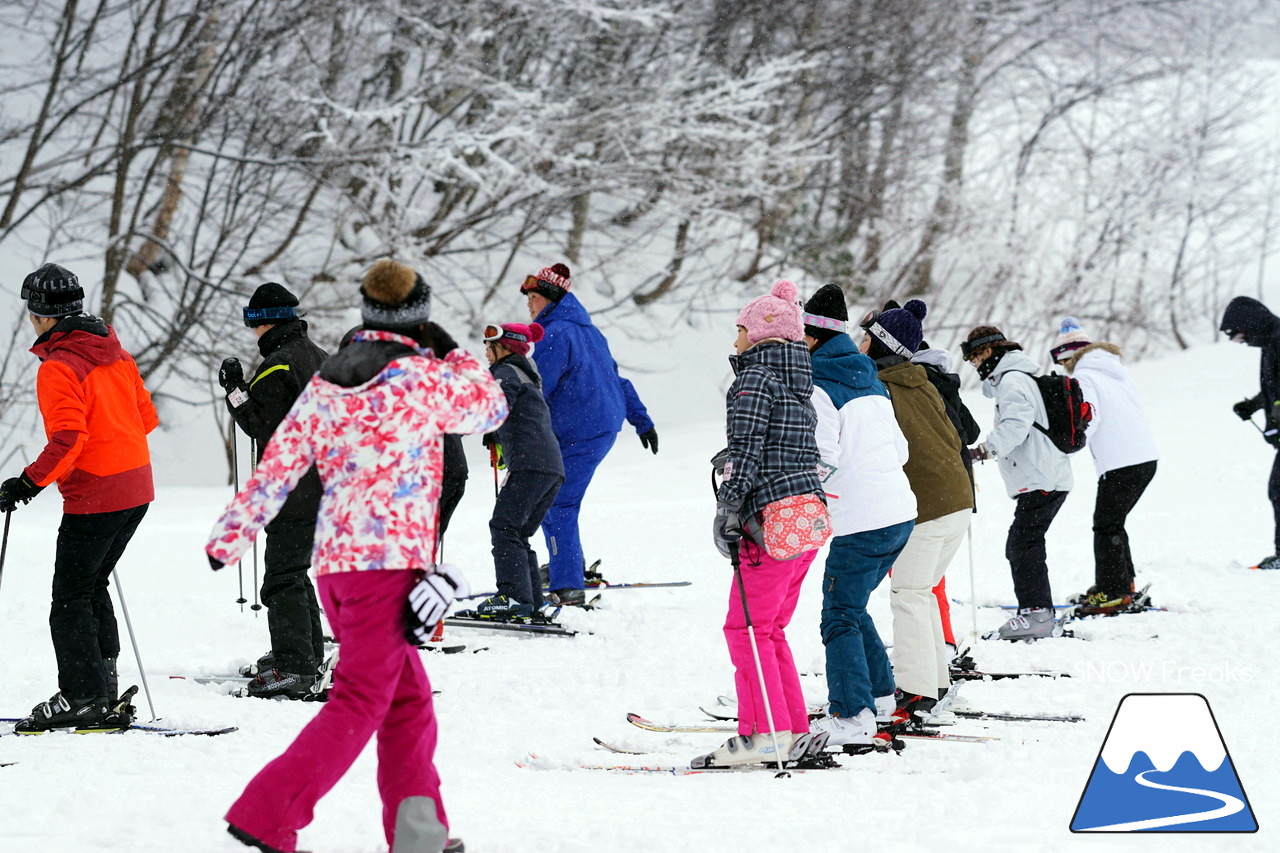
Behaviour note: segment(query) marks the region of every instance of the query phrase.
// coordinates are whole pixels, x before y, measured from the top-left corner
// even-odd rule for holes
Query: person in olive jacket
[[[974,503],[971,482],[960,457],[961,440],[924,368],[910,361],[924,339],[921,324],[928,310],[921,300],[911,300],[902,308],[880,312],[865,323],[862,350],[876,362],[879,378],[887,387],[897,421],[907,440],[910,457],[903,467],[917,500],[916,524],[904,549],[895,562],[891,580],[891,608],[894,619],[894,678],[902,693],[897,714],[905,720],[914,716],[928,719],[935,703],[950,687],[950,654],[945,642],[940,609],[932,590],[940,583],[967,530]]]
[[[315,525],[322,491],[317,471],[312,467],[292,491],[278,516],[266,526],[265,569],[260,596],[267,609],[272,650],[244,672],[255,676],[248,686],[249,695],[267,698],[279,696],[298,698],[310,693],[323,658],[323,632],[318,601],[308,571],[311,565]],[[256,333],[262,362],[247,383],[240,362],[234,358],[223,360],[218,379],[226,394],[226,406],[238,426],[256,442],[257,463],[276,429],[328,354],[308,338],[308,325],[297,312],[298,298],[279,283],[269,282],[257,288],[244,311],[244,324]]]

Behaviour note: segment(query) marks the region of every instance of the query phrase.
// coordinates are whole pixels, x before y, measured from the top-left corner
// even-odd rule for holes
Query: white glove
[[[470,594],[469,585],[460,570],[451,564],[441,564],[422,578],[409,593],[405,614],[405,637],[413,645],[421,645],[429,642],[436,625],[443,619],[448,609],[456,598],[464,597]]]

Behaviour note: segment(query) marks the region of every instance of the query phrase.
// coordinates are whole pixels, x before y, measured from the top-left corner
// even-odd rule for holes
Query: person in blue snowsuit
[[[552,603],[577,607],[584,603],[584,561],[578,522],[582,499],[595,471],[613,445],[624,420],[634,427],[644,447],[658,453],[658,437],[653,423],[630,381],[620,376],[604,335],[592,324],[589,314],[570,290],[572,274],[566,265],[558,263],[526,278],[520,289],[526,296],[531,319],[540,324],[546,332],[532,357],[542,378],[542,390],[551,412],[552,427],[559,443],[565,472],[564,482],[542,525],[550,555],[549,582]]]

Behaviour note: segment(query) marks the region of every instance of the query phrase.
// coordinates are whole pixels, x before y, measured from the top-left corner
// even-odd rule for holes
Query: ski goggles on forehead
[[[868,330],[879,319],[881,312],[875,309],[872,309],[863,316],[859,323],[859,327],[864,330]]]
[[[989,344],[1006,340],[1005,336],[1001,333],[994,333],[969,341],[962,342],[961,346],[962,356],[965,361],[971,361],[974,353]]]
[[[527,294],[538,291],[543,286],[553,286],[548,283],[544,283],[534,275],[528,275],[520,287],[520,292]]]
[[[803,313],[803,323],[814,327],[832,330],[839,332],[844,332],[846,328],[846,322],[836,319],[808,313]]]
[[[243,312],[245,326],[251,327],[257,325],[296,318],[298,314],[295,308],[291,306],[256,308],[244,307]]]
[[[487,343],[495,343],[501,340],[505,339],[517,341],[524,343],[529,343],[529,337],[524,334],[510,330],[505,329],[498,325],[494,324],[489,324],[484,327],[483,340]]]

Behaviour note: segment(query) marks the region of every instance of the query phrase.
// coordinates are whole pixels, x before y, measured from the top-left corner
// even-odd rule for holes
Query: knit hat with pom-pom
[[[543,327],[537,323],[524,324],[511,323],[498,326],[502,333],[496,338],[486,337],[486,343],[499,343],[512,353],[524,356],[529,354],[531,344],[541,341],[545,333]]]
[[[920,347],[923,339],[922,322],[927,314],[927,306],[921,300],[911,299],[901,308],[895,308],[881,312],[866,329],[872,340],[872,356],[894,354],[910,359]]]
[[[814,293],[804,305],[805,334],[823,343],[846,331],[848,316],[843,290],[837,284],[827,284]]]
[[[798,289],[791,281],[779,280],[772,286],[770,294],[758,298],[748,303],[738,315],[737,324],[747,330],[748,340],[753,344],[768,338],[778,338],[788,341],[801,341],[804,336],[804,326],[801,307],[798,301]]]
[[[557,263],[551,266],[542,269],[535,275],[527,276],[519,289],[523,293],[536,292],[553,302],[559,302],[568,292],[572,286],[571,277],[571,272],[568,266],[562,263]]]
[[[361,309],[362,320],[367,328],[394,331],[413,331],[430,320],[430,289],[420,275],[409,266],[388,259],[376,262],[366,274],[360,291],[363,297]]]
[[[1089,346],[1091,342],[1090,337],[1082,328],[1077,320],[1073,317],[1066,317],[1061,322],[1058,335],[1051,350],[1051,355],[1055,363],[1060,363],[1069,358],[1073,351]]]

